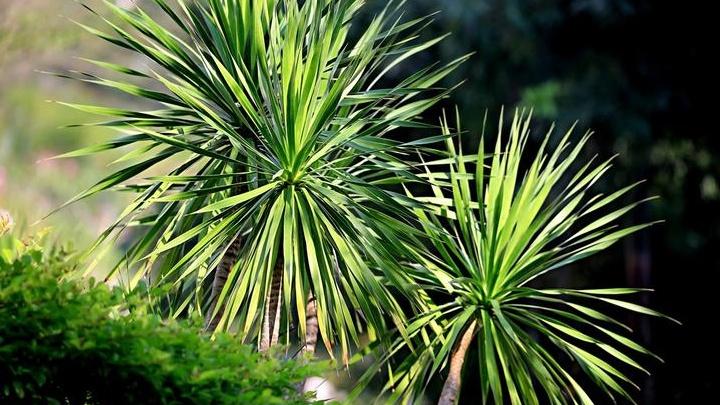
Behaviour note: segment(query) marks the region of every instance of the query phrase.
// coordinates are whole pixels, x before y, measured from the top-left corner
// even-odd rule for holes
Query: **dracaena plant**
[[[443,65],[430,66],[385,88],[378,86],[393,67],[443,39],[419,40],[419,32],[430,22],[428,17],[406,22],[399,20],[402,3],[392,2],[353,36],[348,32],[363,2],[356,0],[240,0],[176,1],[152,0],[154,14],[139,8],[127,10],[105,2],[113,17],[103,17],[109,28],[105,31],[83,26],[99,37],[147,60],[147,70],[107,62],[90,61],[122,78],[108,79],[87,73],[72,77],[123,92],[156,106],[145,110],[73,105],[80,110],[111,116],[111,120],[93,124],[121,130],[121,138],[64,155],[76,156],[129,147],[130,151],[119,160],[127,164],[78,196],[74,201],[114,187],[136,193],[136,197],[99,239],[95,251],[115,241],[124,229],[135,228],[135,240],[110,275],[127,270],[131,286],[142,280],[173,287],[170,303],[174,315],[193,307],[207,314],[208,329],[233,329],[246,341],[258,341],[262,351],[277,342],[282,333],[288,343],[295,328],[307,350],[313,352],[318,330],[331,355],[337,345],[345,358],[362,332],[384,330],[389,318],[401,329],[406,321],[395,293],[408,281],[396,263],[417,241],[413,218],[401,196],[386,190],[385,185],[413,177],[402,155],[426,141],[403,143],[385,137],[399,127],[425,127],[416,118],[448,93],[434,86],[466,58]]]
[[[410,321],[405,337],[397,339],[360,383],[361,388],[387,361],[393,366],[385,390],[395,400],[419,399],[432,377],[445,377],[439,404],[454,404],[459,398],[464,363],[471,352],[478,356],[479,380],[470,382],[482,392],[482,402],[525,404],[589,404],[593,402],[569,366],[572,361],[609,396],[618,395],[633,400],[626,387],[634,386],[623,367],[645,370],[632,355],[654,355],[624,335],[630,329],[608,315],[606,306],[653,316],[664,316],[657,312],[629,301],[625,297],[643,290],[630,288],[580,289],[534,287],[530,282],[552,271],[563,271],[569,265],[605,249],[622,238],[652,225],[619,226],[617,221],[643,201],[616,206],[637,184],[603,195],[592,191],[592,187],[610,168],[612,159],[600,162],[591,159],[582,165],[580,156],[590,134],[574,140],[572,128],[550,149],[549,132],[533,159],[526,147],[530,131],[530,116],[516,113],[508,133],[503,135],[502,118],[494,150],[486,150],[483,136],[476,154],[465,154],[448,139],[446,159],[425,162],[426,176],[432,186],[432,196],[416,198],[428,205],[428,209],[415,209],[437,257],[408,267],[420,288],[433,292],[435,303],[428,302],[428,309]],[[442,120],[445,134],[451,133],[446,120]]]

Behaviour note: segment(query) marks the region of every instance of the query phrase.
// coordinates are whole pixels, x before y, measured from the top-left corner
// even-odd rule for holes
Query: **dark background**
[[[654,374],[637,379],[643,391],[635,396],[641,404],[712,404],[718,359],[715,328],[720,229],[720,142],[717,137],[717,14],[708,1],[622,0],[408,0],[404,7],[407,19],[441,10],[426,35],[454,33],[439,46],[401,67],[406,73],[433,61],[449,61],[468,52],[477,53],[446,81],[447,85],[468,79],[441,107],[462,109],[463,127],[477,134],[486,108],[494,121],[502,105],[509,109],[519,106],[534,107],[538,137],[554,120],[561,132],[579,119],[579,133],[590,127],[596,132],[589,150],[605,158],[618,153],[614,169],[597,188],[602,191],[623,186],[642,178],[647,180],[631,198],[638,199],[653,195],[661,197],[637,209],[626,221],[636,223],[663,218],[663,222],[574,267],[560,271],[547,283],[560,282],[574,286],[621,286],[650,287],[656,289],[639,300],[684,322],[682,327],[663,320],[634,317],[623,318],[636,330],[637,339],[666,360],[664,365],[649,359],[643,362]],[[47,99],[128,104],[129,100],[95,89],[41,75],[33,71],[88,68],[73,56],[117,60],[116,50],[90,37],[60,15],[96,24],[78,4],[69,0],[0,0],[0,208],[9,209],[19,223],[30,223],[99,178],[111,156],[75,161],[35,162],[39,159],[102,140],[108,135],[92,128],[58,129],[60,125],[88,121],[86,117],[43,101]],[[82,247],[112,219],[124,202],[115,195],[107,195],[71,207],[39,226],[54,225],[63,239],[74,239]],[[369,0],[366,19],[385,4],[382,0]],[[116,0],[129,7],[130,0]],[[471,147],[474,138],[465,137]]]

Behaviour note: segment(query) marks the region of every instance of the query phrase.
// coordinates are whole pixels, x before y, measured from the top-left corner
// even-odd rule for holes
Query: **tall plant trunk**
[[[319,327],[317,316],[317,310],[315,297],[310,292],[306,307],[306,330],[303,351],[302,349],[303,354],[307,353],[312,356],[315,353],[317,342]]]
[[[306,323],[304,344],[301,352],[305,358],[314,356],[316,350],[319,328],[317,313],[316,299],[311,292],[307,300],[306,311]],[[297,384],[297,391],[302,394],[306,393],[309,391],[306,386],[307,378]]]
[[[231,271],[238,260],[242,246],[243,240],[239,233],[230,243],[224,254],[222,259],[215,272],[211,292],[209,310],[204,320],[206,332],[215,332],[224,313],[224,304],[213,317],[220,296],[226,284]],[[238,195],[244,191],[241,186],[236,186],[232,188],[233,194]],[[235,184],[242,184],[243,180],[241,176],[235,175],[233,177]],[[236,172],[242,172],[243,168],[237,167]]]
[[[275,346],[278,342],[279,336],[281,309],[282,287],[284,263],[283,257],[279,255],[272,277],[270,290],[266,299],[265,311],[263,319],[263,325],[258,351],[265,352],[271,347]]]
[[[224,306],[220,308],[213,317],[220,295],[224,288],[231,271],[237,260],[242,244],[242,239],[239,234],[229,245],[220,263],[216,269],[212,285],[209,310],[205,318],[205,331],[214,333],[224,313]]]
[[[476,332],[476,323],[474,320],[469,327],[465,331],[453,352],[451,357],[449,373],[438,401],[438,405],[455,405],[458,399],[461,387],[462,370],[468,349]]]

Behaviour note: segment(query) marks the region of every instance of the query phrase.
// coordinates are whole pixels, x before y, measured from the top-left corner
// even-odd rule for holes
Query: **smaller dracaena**
[[[102,61],[92,63],[128,78],[145,81],[143,85],[82,74],[78,79],[117,90],[157,104],[160,108],[142,111],[72,104],[73,108],[114,117],[111,121],[95,124],[119,129],[126,133],[116,140],[65,155],[77,156],[125,147],[133,148],[121,161],[132,163],[108,176],[74,200],[120,186],[138,195],[101,237],[98,246],[114,241],[125,227],[136,227],[139,236],[115,269],[134,269],[133,284],[145,277],[153,283],[176,286],[172,305],[175,315],[192,306],[207,311],[208,282],[232,240],[243,238],[236,262],[219,298],[223,308],[219,328],[235,328],[246,341],[257,339],[274,277],[281,277],[282,322],[288,340],[294,323],[304,335],[306,299],[314,296],[320,333],[330,353],[338,343],[345,358],[365,326],[375,331],[384,329],[388,317],[400,328],[407,321],[389,285],[401,286],[407,281],[395,261],[406,254],[401,248],[415,243],[416,229],[409,223],[416,220],[400,201],[406,197],[384,190],[384,185],[412,175],[401,157],[423,143],[437,140],[402,143],[386,138],[387,133],[399,127],[425,127],[415,119],[448,92],[432,87],[467,58],[460,58],[448,64],[427,67],[385,89],[377,84],[393,67],[443,39],[419,40],[418,33],[431,21],[427,17],[401,23],[398,16],[402,3],[392,2],[351,40],[348,28],[364,2],[356,0],[242,0],[176,1],[152,0],[162,19],[152,17],[142,9],[126,10],[105,2],[119,23],[105,19],[113,35],[85,26],[89,32],[148,60],[154,68],[149,73]],[[138,180],[139,175],[162,163],[166,173]]]
[[[616,221],[643,201],[608,209],[634,188],[634,184],[607,195],[592,193],[591,188],[610,168],[611,160],[598,163],[592,159],[575,171],[574,167],[590,134],[584,136],[571,147],[572,127],[562,138],[553,151],[548,151],[549,132],[533,160],[527,161],[526,145],[530,131],[530,116],[516,113],[507,136],[503,138],[502,119],[494,151],[488,154],[482,138],[477,154],[465,155],[448,139],[447,145],[449,157],[423,164],[434,195],[416,198],[428,207],[415,210],[438,258],[407,267],[422,288],[444,298],[429,302],[427,311],[412,319],[405,331],[411,339],[400,338],[366,376],[360,387],[387,361],[392,362],[393,356],[411,350],[412,354],[393,367],[385,391],[391,390],[393,398],[419,398],[429,380],[444,370],[447,376],[440,403],[454,403],[459,397],[461,365],[470,351],[477,349],[481,392],[484,402],[523,404],[539,404],[545,398],[550,404],[593,403],[586,392],[556,353],[565,353],[608,395],[618,394],[631,400],[625,385],[635,386],[621,369],[623,365],[645,371],[629,354],[635,352],[656,357],[647,350],[623,335],[629,329],[601,311],[598,304],[653,316],[662,316],[658,312],[618,298],[644,290],[629,288],[592,289],[534,288],[528,285],[533,279],[602,251],[623,237],[645,228],[652,224],[619,227]],[[445,134],[451,134],[447,121],[442,120]],[[437,171],[437,167],[448,167],[448,171]]]

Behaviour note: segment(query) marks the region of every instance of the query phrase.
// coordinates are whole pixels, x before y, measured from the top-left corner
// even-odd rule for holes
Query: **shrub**
[[[125,295],[119,288],[111,289],[104,284],[66,280],[73,265],[67,254],[57,249],[44,252],[34,241],[22,242],[7,236],[0,238],[0,401],[103,404],[112,403],[238,403],[247,404],[304,403],[303,398],[295,392],[297,383],[317,371],[315,366],[263,356],[230,335],[218,332],[214,341],[202,334],[196,321],[163,320],[152,313],[140,294]]]

